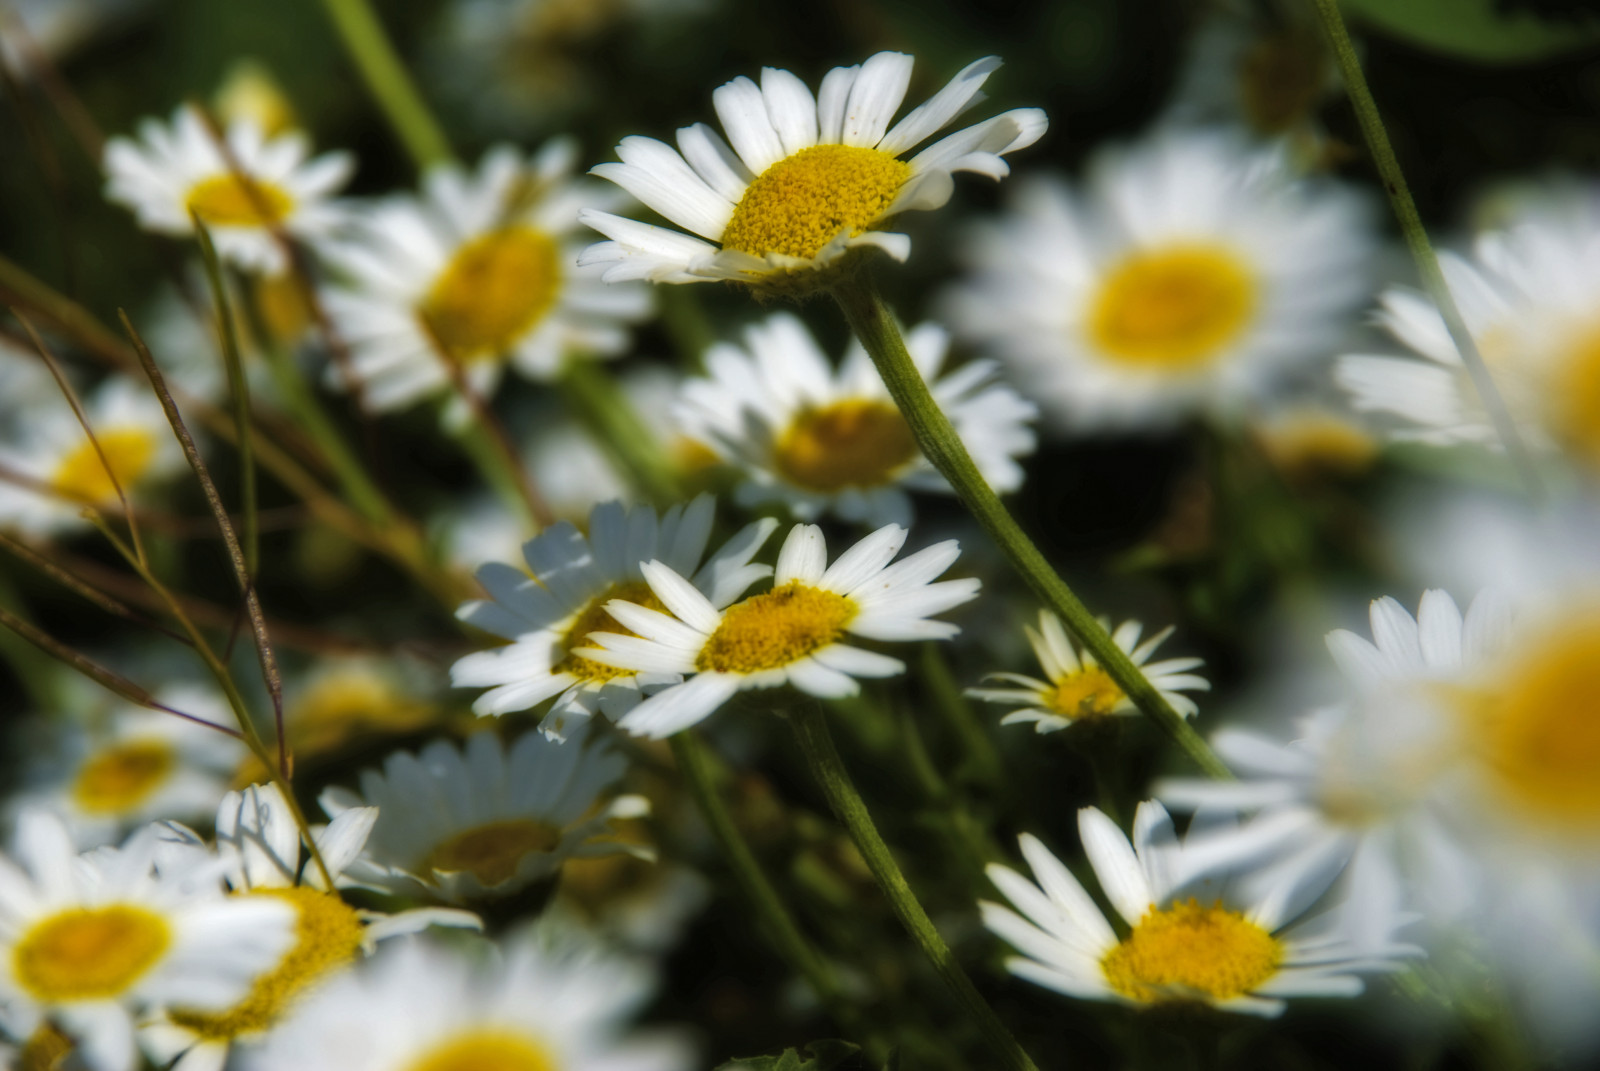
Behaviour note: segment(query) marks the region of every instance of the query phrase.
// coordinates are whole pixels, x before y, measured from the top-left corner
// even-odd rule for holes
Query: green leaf
[[[719,1066],[716,1071],[867,1071],[869,1065],[861,1055],[860,1046],[838,1039],[823,1039],[806,1043],[801,1050],[787,1049],[781,1054],[736,1059]],[[808,1052],[810,1059],[802,1058],[801,1051]]]
[[[1458,59],[1493,65],[1509,65],[1542,61],[1600,46],[1600,21],[1570,22],[1547,22],[1526,13],[1499,11],[1495,0],[1342,0],[1342,6],[1367,29],[1380,31],[1414,45]]]

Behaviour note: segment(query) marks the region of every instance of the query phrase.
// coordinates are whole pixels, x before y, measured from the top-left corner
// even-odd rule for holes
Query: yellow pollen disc
[[[583,681],[600,683],[621,677],[634,676],[634,671],[602,664],[574,654],[574,649],[593,645],[588,637],[593,632],[608,632],[631,636],[637,635],[615,620],[605,609],[605,603],[615,598],[665,613],[665,607],[645,582],[636,581],[614,585],[588,603],[568,629],[560,645],[565,656],[551,668],[552,674],[569,673]]]
[[[513,818],[489,822],[457,833],[437,845],[419,865],[420,872],[470,872],[486,886],[491,887],[512,879],[522,858],[533,852],[550,852],[561,843],[561,830],[551,824],[530,818]]]
[[[404,1071],[557,1071],[556,1059],[542,1043],[519,1031],[486,1029],[460,1035],[436,1046],[405,1067]]]
[[[117,484],[126,493],[142,478],[156,454],[157,440],[152,431],[139,427],[112,427],[95,431],[100,450],[87,438],[61,460],[50,481],[51,485],[62,494],[94,505],[103,505],[117,500]]]
[[[1472,709],[1484,717],[1483,756],[1512,800],[1537,817],[1562,827],[1600,830],[1600,710],[1595,703],[1600,691],[1600,619],[1591,619],[1531,647],[1531,653],[1501,676],[1501,686],[1480,697]]]
[[[1124,697],[1124,693],[1100,666],[1090,666],[1064,676],[1055,682],[1048,701],[1052,710],[1070,719],[1108,715],[1113,712]]]
[[[780,473],[799,487],[822,492],[835,492],[848,487],[877,487],[891,483],[897,474],[919,454],[909,427],[893,404],[873,400],[847,399],[818,408],[802,409],[774,445],[774,462]]]
[[[170,946],[173,937],[165,918],[139,906],[113,905],[94,908],[73,908],[41,919],[24,932],[13,948],[13,974],[23,989],[42,1002],[52,1002],[112,999],[122,995],[159,962]]]
[[[1276,975],[1283,958],[1283,945],[1268,932],[1218,903],[1206,908],[1193,899],[1164,909],[1151,908],[1122,942],[1108,952],[1101,961],[1101,969],[1111,989],[1139,1003],[1206,998],[1224,1000],[1246,995]]]
[[[264,326],[274,339],[284,342],[295,342],[303,336],[311,324],[312,311],[299,282],[293,273],[286,272],[276,276],[258,276],[253,283],[253,295]]]
[[[72,1040],[51,1024],[47,1022],[40,1025],[27,1040],[20,1052],[16,1071],[59,1071],[67,1065],[68,1058],[73,1054],[75,1046]]]
[[[306,886],[261,889],[239,895],[269,897],[288,901],[296,910],[295,944],[273,969],[258,977],[244,999],[222,1012],[204,1012],[187,1009],[171,1009],[167,1015],[174,1024],[192,1030],[207,1040],[222,1040],[264,1032],[271,1027],[294,1001],[322,977],[354,960],[363,942],[363,927],[358,913],[335,895]]]
[[[1255,313],[1258,297],[1254,276],[1234,254],[1216,246],[1190,245],[1132,253],[1107,274],[1092,302],[1087,327],[1092,341],[1108,357],[1127,366],[1154,371],[1191,372],[1210,362],[1241,335]]]
[[[189,190],[185,203],[205,224],[213,226],[264,227],[282,222],[294,208],[294,200],[286,191],[269,182],[243,178],[230,173],[204,178]]]
[[[479,236],[458,249],[418,306],[417,313],[439,346],[453,359],[461,362],[490,361],[500,358],[549,311],[555,300],[561,279],[558,244],[546,234],[526,225],[511,225]]]
[[[696,670],[748,674],[788,666],[837,640],[859,609],[856,603],[846,597],[795,581],[746,599],[726,610],[721,623],[705,644],[696,660]]]
[[[115,814],[137,807],[165,781],[177,766],[177,757],[171,746],[162,741],[148,740],[130,742],[103,750],[93,756],[80,768],[71,788],[73,799],[83,811],[102,814]]]
[[[1593,465],[1600,465],[1600,328],[1591,328],[1569,350],[1564,361],[1551,382],[1554,430],[1558,436],[1586,461]]]
[[[909,164],[879,150],[833,144],[808,147],[772,165],[752,182],[736,207],[721,239],[722,247],[759,256],[774,252],[808,260],[842,232],[853,237],[863,232],[885,212],[910,174]]]

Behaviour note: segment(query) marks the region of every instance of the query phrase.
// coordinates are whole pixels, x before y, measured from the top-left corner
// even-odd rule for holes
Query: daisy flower
[[[234,1044],[256,1045],[305,996],[386,938],[418,931],[432,924],[481,929],[481,920],[468,912],[446,909],[418,909],[389,915],[352,908],[327,886],[320,868],[302,858],[300,832],[277,785],[253,785],[242,792],[229,792],[216,813],[216,847],[210,848],[193,832],[171,823],[162,870],[193,868],[215,872],[218,859],[235,899],[263,899],[288,904],[294,912],[294,943],[255,981],[242,999],[218,1011],[176,1004],[140,1026],[140,1042],[154,1061],[172,1071],[221,1071]],[[318,851],[335,885],[345,884],[343,870],[358,857],[377,818],[376,808],[351,808],[326,827],[312,829]]]
[[[643,287],[608,288],[600,283],[598,270],[574,266],[581,243],[575,236],[580,208],[615,199],[570,175],[576,149],[571,139],[554,139],[528,160],[506,145],[489,151],[475,172],[444,164],[424,176],[422,197],[393,197],[357,217],[352,235],[327,247],[327,256],[345,278],[327,297],[328,308],[351,351],[350,370],[361,384],[365,400],[377,410],[395,410],[447,389],[453,381],[447,361],[458,364],[468,385],[480,395],[491,395],[508,361],[520,374],[544,383],[557,378],[567,358],[618,355],[628,346],[628,324],[648,314],[652,295]],[[330,385],[343,387],[341,369],[329,366]]]
[[[1000,724],[1033,723],[1038,734],[1062,730],[1079,721],[1112,715],[1136,713],[1136,707],[1087,650],[1080,651],[1069,637],[1059,617],[1049,610],[1040,610],[1038,631],[1025,626],[1026,634],[1047,680],[1006,672],[991,674],[987,679],[1005,680],[1020,687],[1000,689],[968,689],[967,695],[990,702],[1025,706],[1006,715]],[[1142,624],[1129,620],[1112,632],[1113,640],[1141,670],[1162,697],[1180,716],[1191,717],[1198,711],[1195,703],[1181,692],[1209,690],[1209,681],[1193,672],[1204,660],[1190,656],[1154,662],[1148,660],[1174,630],[1170,626],[1140,643]]]
[[[1302,875],[1239,871],[1203,881],[1187,863],[1167,812],[1155,801],[1145,801],[1135,815],[1132,841],[1095,807],[1079,810],[1079,836],[1104,894],[1128,928],[1126,934],[1114,929],[1070,871],[1039,840],[1025,833],[1019,841],[1037,884],[1001,864],[988,866],[989,878],[1018,911],[992,902],[980,903],[985,926],[1024,954],[1007,960],[1008,969],[1017,976],[1073,997],[1145,1006],[1194,1001],[1227,1011],[1274,1017],[1283,1011],[1286,997],[1355,996],[1364,987],[1356,972],[1392,969],[1405,949],[1398,946],[1365,948],[1347,938],[1338,909],[1295,923],[1307,905],[1327,887],[1301,887]]]
[[[455,686],[494,686],[473,704],[479,715],[496,715],[529,708],[557,696],[540,727],[556,736],[569,718],[587,718],[599,711],[616,720],[638,705],[645,685],[675,682],[679,677],[615,666],[589,659],[579,651],[592,632],[615,627],[605,607],[615,599],[659,608],[644,578],[643,562],[659,560],[680,575],[690,576],[698,594],[719,608],[728,605],[753,583],[771,574],[771,567],[750,563],[778,523],[769,519],[747,525],[701,565],[713,521],[714,498],[703,494],[686,506],[674,506],[658,517],[653,507],[642,505],[626,510],[617,501],[597,506],[591,514],[587,538],[569,523],[559,522],[525,544],[523,550],[530,575],[509,564],[488,563],[476,575],[491,598],[465,604],[457,614],[462,620],[512,641],[509,645],[465,656],[451,668]]]
[[[271,1037],[267,1046],[246,1064],[247,1071],[405,1071],[481,1068],[516,1071],[582,1068],[586,1071],[687,1071],[691,1056],[674,1037],[624,1036],[624,1024],[650,994],[650,975],[631,961],[607,957],[585,946],[533,940],[523,935],[486,963],[481,956],[419,940],[389,947],[362,968],[335,980]]]
[[[14,445],[0,446],[0,464],[34,482],[34,486],[0,480],[0,524],[8,524],[31,535],[42,536],[87,525],[82,515],[86,506],[102,511],[119,511],[118,484],[134,506],[147,486],[185,467],[183,453],[154,394],[128,380],[113,377],[82,399],[85,415],[100,449],[85,433],[76,416],[63,400],[22,415]]]
[[[101,848],[80,857],[59,818],[34,810],[19,819],[14,859],[0,856],[0,1004],[14,1033],[27,1038],[49,1016],[72,1038],[90,1071],[133,1071],[135,1015],[176,1003],[213,1011],[230,1005],[293,944],[293,910],[281,901],[223,896],[217,883],[159,877],[154,867],[159,844],[156,827],[147,827],[118,848]]]
[[[633,634],[595,632],[589,639],[600,646],[578,649],[580,656],[640,672],[693,675],[647,698],[618,723],[637,735],[663,739],[704,719],[741,690],[790,685],[815,697],[836,698],[858,693],[857,677],[888,677],[905,671],[902,661],[843,642],[845,635],[880,641],[912,641],[951,638],[960,628],[929,617],[975,598],[981,582],[970,578],[931,583],[954,563],[960,551],[956,540],[936,544],[890,566],[908,536],[907,530],[890,524],[864,537],[828,567],[823,533],[817,526],[796,525],[779,551],[773,588],[721,609],[663,561],[651,561],[642,572],[657,600],[676,617],[620,599],[607,602],[604,608]]]
[[[1533,445],[1546,449],[1560,448],[1587,465],[1600,464],[1600,316],[1595,311],[1595,297],[1600,294],[1600,190],[1590,188],[1577,195],[1566,191],[1524,210],[1503,229],[1478,236],[1470,260],[1445,252],[1439,257],[1449,288],[1509,410]],[[1394,436],[1439,445],[1475,443],[1499,446],[1498,436],[1437,309],[1426,296],[1408,289],[1392,288],[1383,295],[1377,321],[1418,356],[1413,358],[1351,353],[1336,365],[1336,378],[1359,410],[1393,414],[1405,422]]]
[[[166,713],[122,705],[101,720],[59,726],[65,753],[53,783],[26,792],[24,806],[48,809],[65,819],[79,847],[88,848],[116,840],[138,825],[164,818],[188,821],[209,817],[227,792],[233,773],[248,752],[238,739]],[[168,706],[219,725],[231,726],[232,716],[219,695],[205,688],[188,687],[164,689],[157,698]]]
[[[618,184],[666,219],[699,237],[596,210],[584,211],[582,221],[613,240],[589,247],[580,263],[604,265],[607,282],[634,279],[676,283],[718,280],[806,288],[816,285],[816,271],[834,264],[852,249],[875,247],[904,262],[910,252],[910,237],[877,229],[887,218],[907,210],[940,208],[953,192],[952,172],[973,171],[998,179],[1010,172],[1003,155],[1030,146],[1044,133],[1048,120],[1039,109],[1011,110],[943,138],[905,161],[899,157],[942,129],[980,97],[980,87],[1001,62],[992,56],[970,63],[947,86],[889,128],[911,82],[912,56],[882,51],[856,66],[835,68],[824,77],[816,97],[798,77],[783,69],[763,68],[760,84],[739,76],[713,92],[714,107],[732,147],[702,122],[677,131],[677,149],[651,138],[630,135],[616,147],[621,162],[600,164],[591,171]]]
[[[308,161],[309,144],[303,134],[295,131],[267,138],[258,125],[245,119],[231,123],[226,133],[226,155],[193,107],[180,106],[167,124],[148,118],[141,125],[138,139],[114,137],[105,145],[106,197],[134,211],[141,226],[157,233],[181,236],[193,234],[192,212],[208,227],[220,257],[244,270],[279,275],[288,265],[274,232],[278,230],[304,242],[324,239],[344,217],[328,200],[352,174],[354,159],[349,153],[329,153]]]
[[[649,806],[641,796],[620,796],[600,806],[600,793],[622,775],[627,763],[603,738],[587,742],[588,722],[578,722],[563,743],[536,731],[524,734],[507,751],[493,731],[475,732],[461,748],[446,740],[433,741],[417,755],[401,751],[387,757],[382,771],[363,770],[360,793],[333,786],[321,795],[322,808],[336,820],[354,807],[377,806],[379,814],[364,852],[345,868],[349,881],[402,894],[452,902],[507,896],[556,873],[565,859],[639,850],[605,838],[612,819],[640,816]]]
[[[1197,411],[1229,416],[1283,374],[1325,355],[1367,293],[1368,262],[1373,243],[1366,204],[1346,188],[1297,178],[1280,147],[1256,148],[1223,131],[1168,129],[1137,145],[1103,152],[1092,165],[1086,195],[1056,179],[1040,178],[1018,189],[1010,215],[978,232],[967,253],[973,274],[949,301],[948,313],[957,333],[991,346],[1046,410],[1073,430],[1168,424]]]
[[[675,413],[684,436],[706,445],[745,474],[736,498],[749,507],[780,501],[799,519],[812,521],[828,510],[847,520],[871,524],[910,524],[912,509],[907,490],[951,491],[923,455],[860,342],[853,342],[837,374],[799,319],[782,312],[747,330],[745,349],[723,343],[705,355],[710,377],[685,381]],[[1027,423],[1037,415],[1034,407],[996,379],[993,362],[976,361],[943,378],[937,378],[948,349],[948,333],[934,324],[924,324],[907,333],[906,343],[913,360],[990,485],[1002,493],[1019,488],[1024,474],[1015,457],[1032,452],[1036,441]]]

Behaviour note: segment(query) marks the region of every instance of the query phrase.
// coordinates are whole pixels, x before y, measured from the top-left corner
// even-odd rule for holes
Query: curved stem
[[[973,984],[922,907],[875,826],[836,749],[820,705],[806,702],[789,713],[800,747],[832,810],[848,831],[896,915],[959,1002],[972,1017],[1003,1066],[1018,1071],[1036,1071],[1035,1065]]]
[[[718,790],[712,774],[711,758],[705,744],[692,729],[671,736],[671,745],[684,781],[712,832],[722,848],[737,881],[770,940],[782,958],[807,981],[839,1025],[866,1040],[866,1023],[847,998],[830,964],[804,936],[740,832]]]
[[[900,330],[869,275],[862,273],[831,291],[855,334],[864,345],[925,456],[948,481],[963,504],[997,544],[1020,575],[1049,608],[1055,611],[1128,697],[1146,715],[1152,718],[1209,776],[1228,779],[1232,774],[1194,729],[1166,701],[1049,564],[1034,542],[1025,534],[981,474],[948,418],[940,409],[906,349]]]
[[[375,12],[367,0],[324,0],[324,6],[371,94],[420,170],[452,159],[452,151],[444,132],[428,108],[394,49]]]
[[[1488,415],[1522,479],[1535,495],[1542,495],[1542,485],[1516,424],[1460,312],[1424,227],[1338,7],[1337,0],[1312,0],[1339,68],[1350,101],[1382,183],[1425,288],[1437,308]]]

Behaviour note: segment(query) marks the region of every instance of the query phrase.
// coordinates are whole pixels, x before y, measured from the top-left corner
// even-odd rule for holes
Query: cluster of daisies
[[[581,473],[534,536],[468,515],[450,541],[481,589],[456,612],[474,648],[449,665],[450,683],[475,694],[468,725],[388,658],[327,655],[289,667],[282,731],[325,788],[310,806],[231,729],[227,698],[201,684],[170,685],[147,710],[72,692],[73,717],[42,727],[31,782],[7,803],[13,846],[0,860],[0,1029],[25,1067],[58,1067],[69,1053],[91,1071],[317,1068],[425,1071],[688,1068],[695,1056],[682,1034],[629,1028],[652,994],[651,962],[702,899],[697,880],[640,833],[654,806],[629,780],[663,757],[655,741],[802,703],[873,699],[861,683],[906,675],[908,645],[953,640],[977,619],[984,561],[915,527],[917,494],[950,492],[859,341],[835,356],[795,313],[778,311],[695,354],[697,373],[613,390],[667,470],[725,487],[660,508],[620,501],[603,457],[591,479],[572,445],[540,438],[531,458]],[[1078,812],[1079,868],[1030,830],[1018,842],[1032,877],[992,860],[972,913],[1009,948],[1011,973],[1071,998],[1276,1015],[1290,998],[1356,996],[1367,978],[1442,962],[1438,999],[1468,1001],[1449,964],[1489,965],[1516,1012],[1564,1043],[1592,1035],[1577,1008],[1600,995],[1600,717],[1600,572],[1577,550],[1563,576],[1484,591],[1466,608],[1430,589],[1413,615],[1391,598],[1372,603],[1370,639],[1340,629],[1326,638],[1343,685],[1301,721],[1216,731],[1211,740],[1236,780],[1158,779],[1124,828],[1096,806]],[[712,93],[718,123],[683,126],[672,143],[630,135],[583,180],[573,139],[430,168],[417,191],[369,201],[337,197],[355,166],[257,109],[216,118],[191,104],[105,147],[106,195],[161,235],[209,235],[237,305],[257,403],[289,408],[302,354],[363,418],[434,404],[447,435],[472,436],[511,370],[546,389],[586,381],[596,359],[625,357],[655,306],[651,283],[729,282],[767,298],[847,290],[872,266],[913,254],[894,217],[946,204],[962,171],[1000,179],[1048,127],[1041,110],[1018,107],[951,131],[1000,62],[980,58],[903,116],[913,59],[887,51],[808,83],[776,67]],[[1287,437],[1295,420],[1322,421],[1314,449],[1391,437],[1494,452],[1507,446],[1437,307],[1407,288],[1382,290],[1375,318],[1415,356],[1363,355],[1360,315],[1381,284],[1373,203],[1308,166],[1303,141],[1173,115],[1136,142],[1101,151],[1080,181],[1036,172],[960,248],[967,271],[903,337],[909,358],[991,489],[1017,491],[1039,438],[1167,429],[1197,420]],[[1542,464],[1576,479],[1600,457],[1600,194],[1575,186],[1517,204],[1443,269],[1505,406]],[[38,547],[111,514],[163,517],[152,488],[185,468],[161,405],[127,378],[90,382],[0,349],[0,526]],[[997,652],[964,697],[1058,742],[1139,709],[1114,674],[1048,609],[1020,629],[1039,663],[1034,677]],[[1104,620],[1105,631],[1174,713],[1192,719],[1210,683],[1199,657],[1158,654],[1175,630]],[[190,360],[210,345],[176,323],[152,334],[180,407],[216,408],[229,388]],[[831,552],[821,521],[857,529]],[[956,339],[980,356],[950,362]]]

